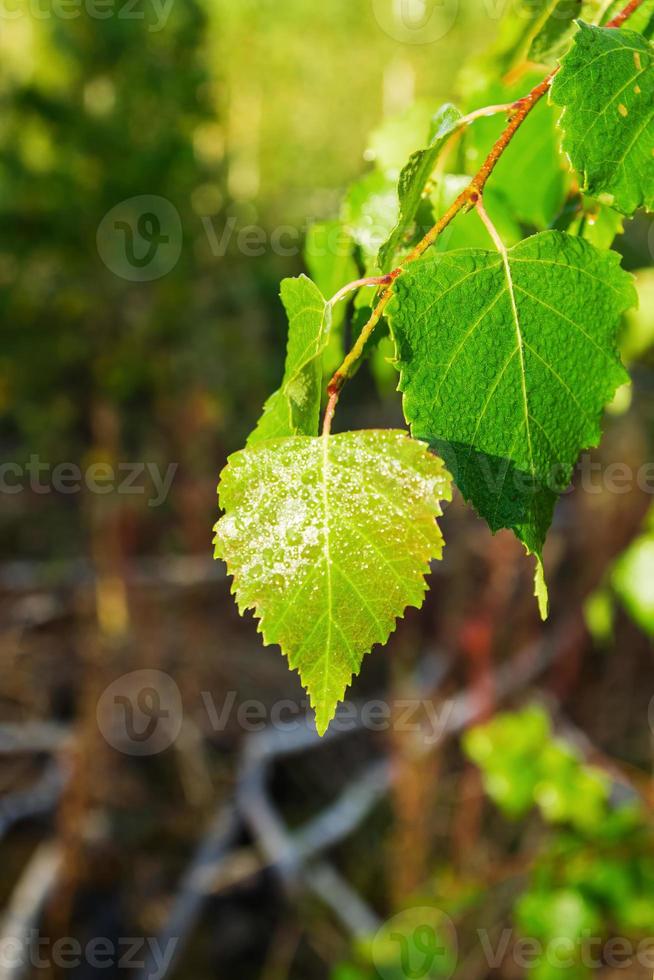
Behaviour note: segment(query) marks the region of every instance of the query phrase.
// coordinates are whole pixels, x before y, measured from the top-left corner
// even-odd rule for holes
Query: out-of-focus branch
[[[30,972],[30,952],[34,931],[37,927],[44,906],[56,883],[62,864],[62,855],[60,847],[52,841],[46,841],[36,849],[12,893],[0,933],[0,947],[5,953],[0,959],[0,980],[19,980]]]

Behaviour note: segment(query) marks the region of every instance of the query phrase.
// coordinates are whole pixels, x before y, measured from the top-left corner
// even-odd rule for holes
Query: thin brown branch
[[[642,4],[645,0],[631,0],[631,2],[619,13],[610,21],[605,26],[608,28],[619,28]]]

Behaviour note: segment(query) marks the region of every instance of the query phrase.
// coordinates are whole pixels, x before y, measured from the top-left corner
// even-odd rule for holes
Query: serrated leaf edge
[[[371,643],[369,647],[361,652],[361,663],[377,646],[385,645],[396,630],[399,622],[405,618],[406,611],[412,608],[419,610],[423,605],[428,589],[427,577],[431,572],[431,562],[442,559],[445,541],[437,519],[443,516],[443,504],[452,500],[453,478],[440,459],[433,454],[425,440],[412,437],[409,433],[401,430],[378,430],[386,433],[394,431],[422,447],[424,455],[429,455],[440,461],[443,476],[445,480],[442,496],[434,499],[430,508],[439,540],[434,543],[434,554],[425,560],[411,573],[410,584],[420,591],[418,596],[405,604],[401,613],[394,616],[390,615],[381,623],[383,634]],[[266,618],[257,601],[247,603],[241,602],[238,593],[241,573],[234,569],[230,561],[217,554],[216,549],[219,537],[217,529],[222,517],[213,526],[214,558],[223,561],[232,580],[230,594],[234,596],[236,606],[241,616],[250,611],[255,619],[257,632],[262,638],[264,647],[277,646],[287,661],[290,670],[296,673],[314,711],[318,734],[323,735],[336,713],[338,707],[357,672],[351,672],[342,693],[331,712],[324,712],[304,683],[300,667],[292,663],[291,655],[282,649],[278,642],[268,639]],[[220,500],[220,486],[223,474],[230,464],[231,455],[220,475],[218,489],[220,510],[226,511]],[[262,442],[246,449],[255,450],[259,447],[275,440],[262,440]],[[245,450],[239,450],[234,457]],[[325,440],[332,438],[323,436]],[[361,430],[372,432],[376,430]]]

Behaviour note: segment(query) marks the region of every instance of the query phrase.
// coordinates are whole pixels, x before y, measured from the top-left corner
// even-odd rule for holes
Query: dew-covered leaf
[[[450,499],[450,478],[439,459],[404,432],[390,430],[353,432],[314,438],[299,437],[270,441],[232,455],[219,485],[220,504],[226,513],[215,526],[215,554],[226,561],[240,611],[254,610],[265,644],[279,644],[310,695],[319,732],[324,732],[353,675],[358,673],[363,656],[377,643],[384,643],[407,607],[422,605],[431,560],[441,557],[443,542],[437,522],[443,500]]]
[[[654,46],[634,31],[593,27],[581,22],[569,53],[562,59],[562,66],[552,85],[551,101],[562,109],[563,147],[582,182],[582,189],[624,214],[631,214],[642,205],[651,211],[654,206]]]
[[[322,356],[328,344],[331,324],[331,308],[316,285],[305,276],[283,280],[281,286],[281,298],[288,316],[289,326],[285,371],[281,386],[266,402],[260,420],[248,439],[248,445],[253,445],[264,440],[293,435],[315,435],[318,431],[322,383]]]
[[[447,104],[442,107],[434,118],[428,146],[413,153],[400,173],[397,191],[399,206],[399,218],[392,232],[379,251],[378,264],[383,273],[390,271],[394,255],[414,223],[418,209],[439,156],[450,138],[459,126],[462,116],[455,106]]]
[[[538,557],[537,589],[542,613],[546,604],[540,559],[558,490],[568,485],[579,451],[599,442],[601,410],[626,377],[615,348],[620,314],[636,301],[631,277],[620,268],[617,254],[599,251],[581,239],[552,231],[535,235],[509,250],[505,257],[494,251],[469,250],[429,255],[410,265],[394,285],[395,295],[387,311],[396,346],[405,414],[415,437],[426,440],[443,457],[461,491],[494,530],[511,527],[529,551]]]

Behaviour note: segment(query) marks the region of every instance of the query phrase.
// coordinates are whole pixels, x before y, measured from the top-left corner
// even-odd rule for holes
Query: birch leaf
[[[386,310],[396,344],[405,415],[415,437],[426,440],[443,458],[462,492],[494,531],[509,527],[538,559],[537,592],[543,615],[547,605],[541,564],[542,550],[557,494],[567,486],[580,450],[599,443],[601,411],[627,377],[615,347],[620,315],[637,300],[631,277],[620,268],[618,254],[600,251],[581,239],[552,231],[533,236],[501,255],[495,251],[469,250],[428,256],[410,265],[395,284],[395,296]]]
[[[265,644],[278,644],[300,676],[315,710],[318,731],[323,734],[353,675],[358,673],[364,655],[375,645],[385,643],[407,606],[421,607],[431,560],[441,557],[443,541],[436,519],[440,516],[442,501],[450,499],[450,478],[439,459],[429,453],[426,446],[398,430],[353,432],[318,438],[296,437],[270,441],[232,455],[220,479],[219,498],[225,514],[215,526],[215,554],[226,561],[240,611],[254,610]]]
[[[582,189],[624,214],[629,215],[642,206],[651,211],[654,207],[654,45],[634,31],[593,27],[581,22],[572,47],[562,61],[562,66],[552,85],[551,101],[564,109],[561,119],[563,146],[574,168],[582,178]]]

